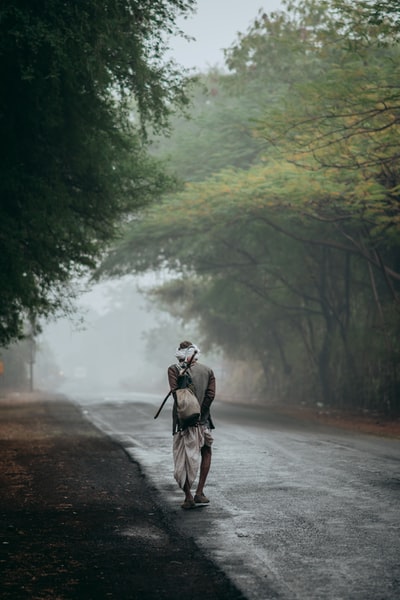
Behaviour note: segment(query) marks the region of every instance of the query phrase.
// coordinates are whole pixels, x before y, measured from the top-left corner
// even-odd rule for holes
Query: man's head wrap
[[[197,352],[193,360],[195,361],[198,359],[200,352],[199,348],[194,344],[191,345],[185,348],[179,348],[179,346],[176,350],[176,354],[175,355],[178,360],[186,362],[190,360],[194,353]]]

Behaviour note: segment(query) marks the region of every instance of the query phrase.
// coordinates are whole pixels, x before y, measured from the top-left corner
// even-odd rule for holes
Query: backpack
[[[195,393],[195,389],[190,374],[184,369],[177,365],[178,371],[178,388],[175,393],[176,395],[176,399],[177,413],[181,430],[193,426],[197,424],[199,420],[201,412],[200,405]]]

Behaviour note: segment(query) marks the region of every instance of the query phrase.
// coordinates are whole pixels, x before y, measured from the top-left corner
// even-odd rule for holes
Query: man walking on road
[[[211,448],[213,441],[211,431],[214,427],[210,413],[210,408],[215,396],[215,377],[212,369],[198,362],[199,350],[196,345],[188,341],[182,341],[176,351],[176,357],[179,362],[168,367],[168,377],[169,385],[174,397],[173,415],[173,442],[174,476],[178,484],[185,493],[185,500],[181,506],[185,509],[195,508],[197,504],[205,504],[210,501],[204,494],[204,487],[210,469],[212,452]],[[182,367],[187,367],[186,372],[191,380],[195,394],[200,405],[200,416],[198,422],[193,426],[185,427],[178,418],[176,391],[179,387],[179,378]],[[191,491],[192,486],[200,466],[199,478],[194,498]]]

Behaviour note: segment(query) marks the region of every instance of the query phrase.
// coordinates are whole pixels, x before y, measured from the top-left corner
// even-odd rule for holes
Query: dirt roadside
[[[193,540],[180,536],[163,508],[162,500],[142,474],[138,465],[130,460],[121,448],[101,433],[82,417],[78,408],[61,397],[27,394],[0,397],[0,516],[0,571],[2,600],[99,600],[103,599],[128,600],[176,599],[189,600],[222,599],[243,600],[243,596],[195,544]]]
[[[359,412],[341,411],[333,409],[291,405],[293,406],[281,407],[277,410],[282,414],[286,414],[299,420],[318,423],[349,431],[370,434],[383,437],[400,439],[400,418],[390,418],[382,414],[370,412],[361,413]]]

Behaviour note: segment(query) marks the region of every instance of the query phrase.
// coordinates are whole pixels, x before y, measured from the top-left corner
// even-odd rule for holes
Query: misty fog
[[[120,280],[96,284],[78,300],[74,317],[57,320],[44,326],[43,332],[37,340],[36,375],[36,386],[40,388],[54,388],[66,392],[78,389],[88,392],[101,392],[163,391],[166,386],[164,374],[167,365],[174,360],[174,350],[179,341],[179,334],[187,333],[174,324],[169,316],[152,308],[142,291],[146,284],[133,277],[126,277]],[[169,329],[176,332],[176,338],[164,338],[158,334]]]
[[[74,318],[46,324],[38,340],[35,368],[35,387],[124,393],[166,391],[166,368],[174,359],[174,350],[181,339],[190,339],[202,347],[202,361],[216,370],[219,390],[250,402],[289,403],[398,413],[398,290],[396,222],[386,200],[393,192],[394,180],[385,176],[387,163],[397,173],[396,102],[385,97],[386,89],[399,89],[393,66],[398,59],[398,45],[390,43],[381,53],[380,36],[396,41],[397,30],[385,22],[378,35],[365,14],[365,38],[371,42],[354,49],[346,44],[348,28],[360,28],[358,11],[342,23],[326,3],[289,3],[265,2],[256,7],[253,2],[235,4],[234,10],[226,0],[199,2],[196,13],[179,26],[199,41],[172,46],[177,62],[199,70],[199,81],[191,81],[191,120],[180,114],[172,114],[170,135],[151,136],[151,154],[185,185],[169,195],[168,186],[159,190],[150,209],[131,221],[102,267],[103,274],[171,271],[174,277],[156,290],[157,301],[167,312],[158,311],[139,290],[151,282],[129,277],[102,283],[81,298]],[[367,114],[371,122],[366,133],[357,118]],[[205,65],[218,64],[223,56],[229,73]],[[12,369],[8,363],[2,383],[10,385]],[[365,82],[380,79],[373,94]],[[303,35],[315,20],[313,35]],[[366,217],[365,206],[377,222]],[[260,14],[280,8],[285,12]],[[344,68],[337,68],[339,54]],[[361,230],[366,239],[358,243]]]
[[[60,318],[43,325],[43,333],[38,337],[34,373],[34,386],[40,389],[54,389],[67,392],[76,389],[92,392],[109,390],[122,392],[145,391],[163,393],[166,388],[166,366],[174,361],[174,349],[182,338],[198,339],[198,333],[193,324],[176,323],[168,313],[157,310],[140,290],[147,286],[143,279],[132,276],[95,285],[77,301],[76,311],[73,317]],[[252,0],[233,4],[228,0],[197,0],[195,12],[187,19],[181,19],[177,24],[191,39],[187,40],[176,37],[170,41],[172,57],[185,68],[205,72],[213,65],[223,65],[223,50],[233,43],[239,31],[244,32],[261,9],[267,12],[282,9],[282,0]],[[211,363],[220,380],[224,382],[227,368],[218,355],[202,353],[202,361]]]

